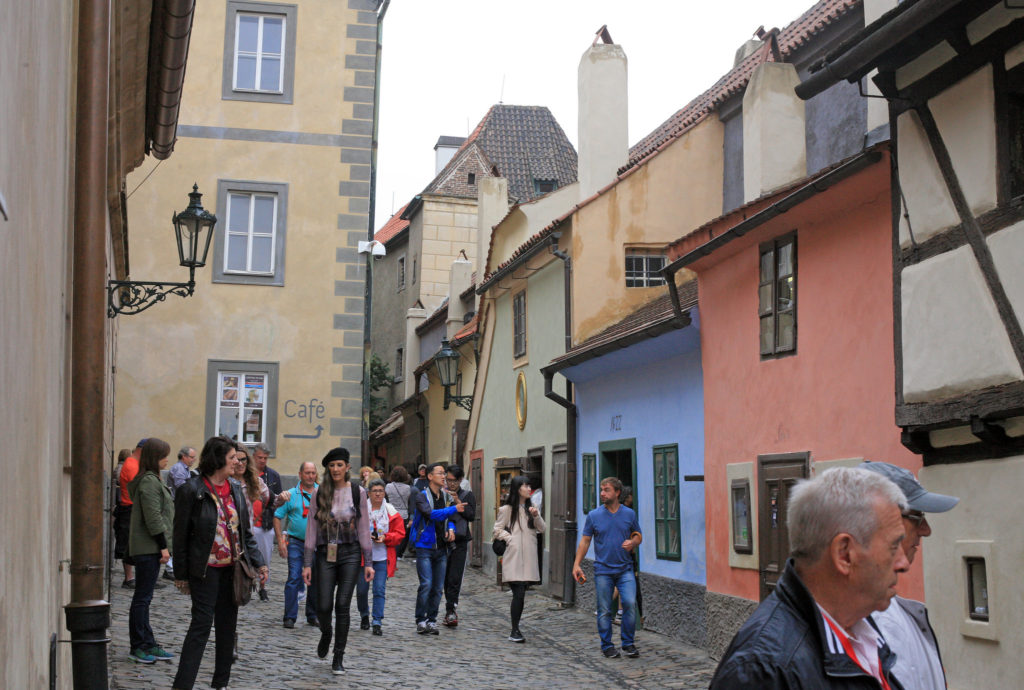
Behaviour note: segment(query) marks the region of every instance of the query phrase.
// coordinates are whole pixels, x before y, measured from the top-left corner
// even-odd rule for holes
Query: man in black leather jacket
[[[872,612],[886,608],[895,592],[897,574],[910,566],[900,545],[904,535],[901,513],[905,508],[905,498],[897,486],[880,475],[860,469],[836,468],[795,486],[789,504],[788,525],[792,555],[775,588],[739,630],[722,659],[710,686],[711,690],[732,690],[737,688],[780,689],[861,688],[903,690],[890,671],[896,659],[869,616]]]

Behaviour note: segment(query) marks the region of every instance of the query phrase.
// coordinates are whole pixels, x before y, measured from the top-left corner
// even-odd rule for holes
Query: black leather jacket
[[[882,686],[876,679],[868,675],[845,654],[831,652],[825,643],[824,626],[819,610],[812,596],[798,576],[790,559],[773,593],[762,602],[737,633],[719,664],[709,690],[733,690],[738,688],[819,690],[824,689],[878,689]],[[881,666],[892,690],[904,690],[891,672],[896,657],[884,643],[878,652]]]
[[[201,579],[205,577],[208,561],[213,545],[219,513],[218,506],[202,477],[192,477],[177,489],[175,496],[175,517],[173,533],[173,559],[176,577],[186,572],[192,577]],[[240,537],[239,542],[245,556],[255,569],[265,565],[250,528],[249,510],[240,485],[229,481],[231,493],[239,518]]]
[[[471,540],[472,536],[469,522],[474,521],[476,509],[476,500],[474,495],[471,491],[459,489],[457,493],[460,501],[466,504],[463,512],[453,514],[451,520],[455,526],[455,542],[467,542]]]

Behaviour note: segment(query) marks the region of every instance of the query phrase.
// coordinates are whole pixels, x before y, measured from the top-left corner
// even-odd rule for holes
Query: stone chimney
[[[805,103],[795,94],[794,87],[801,82],[792,63],[766,62],[755,68],[742,100],[743,141],[744,204],[806,175]]]
[[[477,262],[474,268],[477,273],[478,284],[487,271],[486,265],[493,227],[508,214],[508,179],[499,177],[484,177],[478,180],[478,203]]]
[[[435,153],[435,175],[437,175],[447,164],[465,141],[464,137],[447,136],[441,135],[434,147]]]
[[[420,365],[420,348],[419,337],[416,333],[416,328],[425,321],[428,315],[426,309],[417,307],[407,309],[405,335],[405,345],[403,363],[403,373],[404,394],[403,399],[407,399],[417,392],[417,384],[415,379],[414,370]]]
[[[627,58],[621,46],[615,43],[595,43],[582,56],[578,70],[578,165],[579,199],[584,200],[613,180],[619,168],[628,162],[628,150]]]
[[[446,336],[450,341],[457,331],[461,329],[464,324],[467,307],[459,296],[471,286],[473,267],[471,262],[460,256],[452,262],[450,274],[448,312],[446,326]],[[470,304],[475,304],[471,299]]]

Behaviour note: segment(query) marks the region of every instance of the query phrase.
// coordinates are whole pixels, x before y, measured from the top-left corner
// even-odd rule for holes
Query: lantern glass
[[[447,340],[443,340],[440,348],[434,359],[441,385],[447,388],[453,386],[457,378],[459,353],[455,350],[451,348]]]
[[[189,195],[190,199],[189,206],[183,211],[174,215],[172,219],[176,236],[180,265],[191,268],[196,268],[204,266],[207,258],[213,228],[216,222],[216,217],[204,209],[201,204],[202,194],[198,192],[198,187],[194,183],[193,190]]]

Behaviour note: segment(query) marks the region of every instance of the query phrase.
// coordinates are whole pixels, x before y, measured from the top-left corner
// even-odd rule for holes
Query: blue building
[[[680,286],[681,309],[677,312],[667,294],[651,302],[553,361],[544,371],[549,378],[556,372],[573,382],[577,415],[576,519],[581,530],[588,512],[599,505],[599,482],[604,477],[615,476],[631,488],[644,539],[638,554],[641,588],[646,605],[643,610],[645,627],[675,636],[696,646],[705,644],[705,515],[703,477],[704,428],[699,320],[696,307],[696,284]],[[592,585],[577,586],[577,605],[587,608],[595,598]]]

